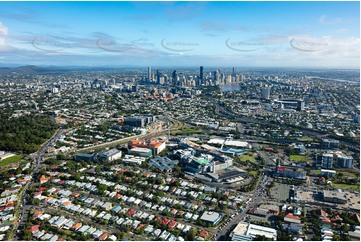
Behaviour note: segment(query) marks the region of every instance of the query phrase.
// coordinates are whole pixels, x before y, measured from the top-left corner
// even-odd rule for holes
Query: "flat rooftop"
[[[235,228],[232,233],[238,235],[246,235],[254,237],[257,235],[264,236],[271,239],[276,240],[277,236],[277,232],[275,229],[267,227],[251,224],[240,222]]]
[[[209,160],[208,160],[204,158],[200,158],[196,159],[196,162],[202,165],[209,163]]]
[[[204,212],[200,219],[206,221],[214,222],[218,220],[221,216],[218,212],[211,211],[207,211],[205,212]]]

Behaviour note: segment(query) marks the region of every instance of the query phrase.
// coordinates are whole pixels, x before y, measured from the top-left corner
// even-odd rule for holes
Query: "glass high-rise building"
[[[152,81],[151,68],[152,67],[148,67],[148,81]]]

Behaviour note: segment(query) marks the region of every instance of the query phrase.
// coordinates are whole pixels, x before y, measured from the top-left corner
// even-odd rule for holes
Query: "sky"
[[[77,66],[175,66],[270,67],[360,68],[360,2],[353,2],[0,2],[0,64],[38,65]]]

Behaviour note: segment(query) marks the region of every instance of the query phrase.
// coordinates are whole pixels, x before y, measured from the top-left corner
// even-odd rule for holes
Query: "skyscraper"
[[[203,66],[200,66],[200,80],[203,81]]]
[[[266,85],[263,89],[262,87],[262,99],[266,99],[266,100],[270,99],[270,93],[271,87]]]
[[[214,80],[218,85],[220,81],[220,72],[221,71],[218,70],[214,71]]]
[[[151,82],[152,80],[151,71],[151,67],[148,67],[148,81]]]
[[[160,84],[160,74],[158,69],[157,68],[156,75],[157,84]]]
[[[178,79],[178,75],[175,69],[172,74],[172,83],[173,85],[177,85]]]

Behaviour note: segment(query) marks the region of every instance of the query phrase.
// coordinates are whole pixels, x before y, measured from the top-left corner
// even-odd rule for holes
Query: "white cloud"
[[[324,24],[341,24],[346,22],[348,21],[343,18],[337,18],[331,19],[326,16],[327,15],[322,15],[319,19],[319,23]]]
[[[8,37],[8,28],[0,22],[0,50],[4,49],[5,47],[6,49],[6,44],[5,39],[7,35]]]

